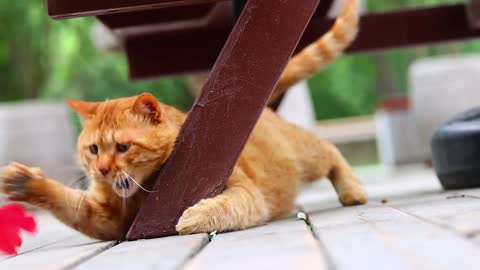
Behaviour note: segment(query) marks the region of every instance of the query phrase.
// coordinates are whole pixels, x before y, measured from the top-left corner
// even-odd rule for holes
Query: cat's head
[[[134,195],[147,178],[152,176],[167,159],[174,145],[175,136],[163,110],[164,105],[158,102],[153,95],[146,93],[139,96],[111,100],[103,102],[90,102],[67,100],[70,107],[81,116],[83,123],[83,129],[78,139],[78,155],[80,163],[91,179],[99,184],[112,188],[119,197],[128,197]]]

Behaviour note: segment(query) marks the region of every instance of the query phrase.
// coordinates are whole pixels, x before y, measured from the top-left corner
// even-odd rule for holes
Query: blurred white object
[[[415,123],[414,125],[412,114],[408,108],[408,104],[405,103],[399,107],[393,108],[387,106],[377,111],[375,115],[375,119],[377,139],[377,149],[380,162],[388,167],[390,167],[405,164],[423,162],[427,160],[427,159],[421,149]]]
[[[93,43],[96,48],[102,51],[115,51],[121,49],[121,45],[119,41],[113,32],[107,27],[101,23],[97,22],[93,26],[91,34]]]
[[[307,83],[304,81],[297,84],[288,90],[277,111],[278,114],[287,121],[309,130],[313,130],[316,122],[314,110],[309,90]]]
[[[357,117],[340,118],[317,121],[315,130],[318,137],[333,143],[347,160],[349,162],[353,165],[362,165],[378,163],[379,160],[377,151],[375,122],[373,116],[355,116]]]
[[[65,105],[61,103],[48,103],[32,101],[12,103],[0,103],[0,166],[4,166],[13,161],[17,161],[26,165],[40,167],[50,177],[68,184],[74,181],[78,176],[79,171],[74,161],[75,151],[74,134],[69,113]]]
[[[339,14],[343,7],[346,0],[335,0],[332,4],[332,6],[330,10],[328,12],[327,16],[331,18],[337,17],[338,13]],[[364,14],[367,9],[366,5],[366,1],[361,0],[359,1],[360,7],[360,14]]]
[[[446,56],[424,59],[420,60],[413,64],[409,72],[410,90],[410,100],[413,122],[416,126],[420,150],[425,158],[431,158],[430,141],[434,129],[439,125],[453,116],[470,108],[480,105],[480,57],[472,55],[466,56]]]

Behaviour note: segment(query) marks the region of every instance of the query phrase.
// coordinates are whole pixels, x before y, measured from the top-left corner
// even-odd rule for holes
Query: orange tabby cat
[[[0,191],[14,201],[26,202],[48,210],[66,224],[89,236],[101,239],[123,239],[148,191],[153,187],[153,176],[171,154],[177,136],[186,116],[183,112],[159,102],[150,94],[96,103],[77,101],[67,101],[73,110],[79,113],[84,120],[84,128],[78,139],[78,155],[80,163],[92,180],[91,186],[85,191],[72,189],[46,177],[39,168],[32,168],[13,162],[0,170]],[[243,229],[286,215],[293,207],[295,198],[302,183],[312,181],[327,175],[331,180],[343,205],[361,204],[367,202],[367,196],[348,164],[334,146],[318,139],[314,135],[284,121],[269,109],[265,109],[245,147],[222,193],[214,198],[204,199],[184,212],[175,228],[180,234]],[[358,20],[358,0],[349,0],[330,32],[308,47],[290,61],[275,91],[277,95],[299,80],[319,70],[348,46],[355,37]]]

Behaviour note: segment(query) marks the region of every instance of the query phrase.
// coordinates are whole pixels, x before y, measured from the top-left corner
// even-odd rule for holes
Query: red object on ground
[[[0,252],[4,253],[7,255],[13,255],[17,254],[17,249],[22,245],[21,231],[25,231],[31,233],[36,232],[37,226],[36,220],[29,214],[20,205],[14,204],[10,204],[0,208]]]

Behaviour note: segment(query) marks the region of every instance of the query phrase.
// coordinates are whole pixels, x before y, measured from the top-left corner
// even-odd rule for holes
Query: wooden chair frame
[[[325,16],[333,0],[284,0],[249,0],[244,10],[238,19],[234,17],[232,3],[228,1],[202,0],[48,0],[49,15],[56,19],[83,16],[96,16],[116,34],[121,41],[128,57],[131,79],[143,79],[166,75],[205,70],[212,70],[200,96],[195,103],[180,133],[177,146],[168,161],[160,171],[154,190],[147,198],[127,236],[129,240],[158,237],[175,234],[175,225],[184,210],[204,198],[213,197],[221,192],[238,158],[284,67],[294,51],[302,48],[320,36],[332,25],[333,21]],[[347,52],[352,53],[388,49],[470,38],[480,36],[480,0],[470,0],[463,4],[400,10],[376,14],[366,14],[361,19],[361,30],[358,38]],[[261,66],[250,64],[260,62]]]

